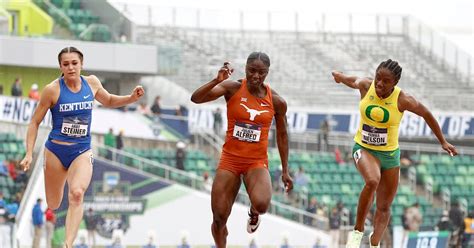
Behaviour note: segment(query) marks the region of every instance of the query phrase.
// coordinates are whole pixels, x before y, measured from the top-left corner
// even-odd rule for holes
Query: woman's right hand
[[[23,170],[24,171],[30,170],[29,169],[32,162],[32,156],[30,155],[25,155],[25,156],[21,162],[20,161],[20,166]]]
[[[232,73],[233,73],[234,69],[231,67],[229,62],[225,62],[223,66],[224,67],[221,67],[219,71],[216,79],[219,83],[229,78]]]
[[[332,75],[334,79],[334,80],[336,83],[340,83],[344,80],[343,79],[344,74],[342,72],[338,71],[334,71],[336,70],[332,71]]]

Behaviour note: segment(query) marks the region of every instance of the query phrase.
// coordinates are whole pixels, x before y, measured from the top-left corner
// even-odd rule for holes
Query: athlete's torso
[[[53,127],[48,138],[52,140],[75,143],[90,143],[91,138],[90,135],[90,129],[92,118],[92,111],[94,99],[93,91],[85,79],[81,75],[81,89],[75,93],[68,88],[65,83],[64,78],[60,78],[59,80],[60,93],[56,104],[50,109],[52,116]]]
[[[353,140],[364,147],[375,150],[384,151],[392,151],[398,149],[398,142],[399,126],[403,113],[398,110],[398,100],[401,90],[400,88],[396,86],[391,94],[386,98],[382,99],[378,97],[375,91],[375,84],[372,82],[366,94],[360,102],[359,105],[360,116],[361,116],[358,130]]]
[[[265,84],[267,94],[261,98],[253,96],[247,89],[246,79],[243,79],[240,87],[237,91],[227,102],[227,113],[228,125],[225,143],[223,147],[223,152],[232,155],[240,157],[243,159],[267,159],[268,133],[275,113],[273,105],[271,89],[269,85]]]

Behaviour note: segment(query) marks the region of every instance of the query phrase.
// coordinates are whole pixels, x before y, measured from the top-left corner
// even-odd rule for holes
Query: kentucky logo
[[[249,120],[254,121],[256,116],[266,112],[270,112],[267,110],[259,111],[257,110],[248,108],[247,106],[242,103],[239,104],[244,107],[250,115],[250,116]]]

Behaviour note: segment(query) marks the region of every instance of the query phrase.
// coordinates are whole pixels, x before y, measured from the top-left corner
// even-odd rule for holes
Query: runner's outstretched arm
[[[400,111],[404,111],[406,110],[414,113],[422,117],[426,122],[437,138],[443,149],[447,152],[452,156],[458,155],[457,149],[451,144],[447,142],[437,121],[432,114],[428,109],[428,108],[418,101],[412,96],[402,92],[400,96]]]
[[[104,107],[112,108],[116,108],[124,106],[135,102],[145,94],[144,90],[142,86],[136,86],[130,95],[122,96],[111,94],[104,88],[103,88],[102,84],[96,76],[92,75],[87,77],[88,81],[92,87],[96,89],[95,98],[98,101],[103,104]]]
[[[279,152],[282,165],[282,180],[285,186],[287,193],[293,189],[293,181],[289,174],[288,165],[288,157],[289,151],[288,142],[287,121],[286,117],[287,107],[286,101],[280,96],[275,92],[273,92],[273,102],[275,113],[276,132],[277,142]]]

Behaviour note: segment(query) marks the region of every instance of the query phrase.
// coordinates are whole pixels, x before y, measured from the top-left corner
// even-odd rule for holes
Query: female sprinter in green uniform
[[[367,78],[360,78],[353,76],[348,76],[336,71],[332,72],[334,79],[337,83],[342,83],[353,89],[358,89],[361,95],[359,106],[361,118],[358,130],[354,138],[353,157],[357,168],[365,181],[365,185],[360,194],[359,198],[355,228],[349,235],[346,248],[359,248],[363,235],[365,218],[373,203],[374,195],[377,194],[376,208],[374,220],[374,229],[369,238],[371,247],[378,247],[383,233],[387,226],[390,219],[390,208],[398,187],[400,167],[400,153],[398,142],[399,125],[404,111],[410,111],[424,118],[442,146],[451,156],[457,155],[456,148],[446,141],[438,124],[430,111],[421,103],[396,86],[400,79],[402,70],[398,63],[389,59],[380,64],[376,71],[375,80]]]

